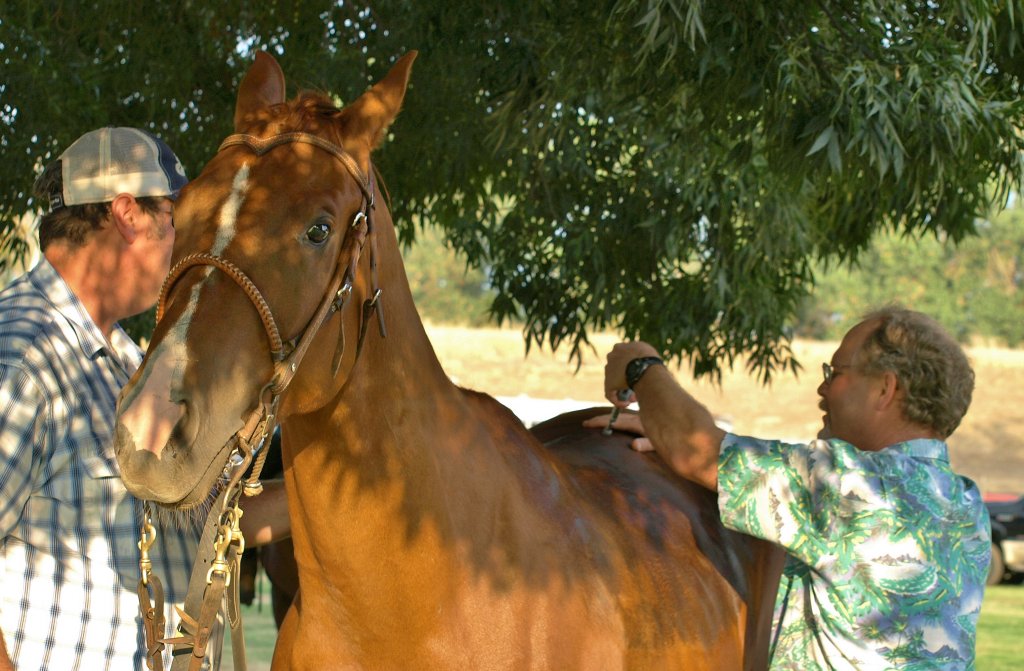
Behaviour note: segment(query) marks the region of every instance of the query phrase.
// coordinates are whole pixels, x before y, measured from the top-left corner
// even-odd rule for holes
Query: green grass
[[[1024,585],[1000,585],[986,589],[978,630],[976,671],[1018,671],[1021,667],[1021,657],[1024,650]],[[243,619],[246,643],[247,660],[250,671],[269,671],[276,631],[269,603],[269,590],[264,582],[262,586],[262,606],[254,602],[254,606],[243,606]],[[233,671],[230,648],[230,640],[226,640],[222,671]]]
[[[1021,668],[1021,658],[1024,647],[1021,638],[1024,631],[1024,585],[1000,585],[986,588],[979,622],[977,642],[977,671],[1015,671]]]

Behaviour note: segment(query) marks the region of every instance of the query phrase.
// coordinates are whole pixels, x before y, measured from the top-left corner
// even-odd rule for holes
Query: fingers
[[[626,382],[625,371],[627,364],[634,359],[646,356],[658,356],[658,352],[650,344],[640,341],[631,341],[616,344],[608,354],[606,359],[605,374],[605,396],[614,405],[622,407],[622,403],[617,396],[619,390],[629,390]]]
[[[611,416],[610,414],[602,414],[584,420],[583,426],[587,428],[602,428],[606,426]]]
[[[644,437],[645,433],[639,414],[633,413],[624,413],[617,419],[615,426],[616,429],[636,434]]]
[[[638,435],[630,443],[630,448],[638,452],[651,452],[656,451],[650,440],[645,437],[644,430],[638,414],[634,413],[627,413],[619,416],[613,426],[615,431],[633,433]],[[587,428],[596,428],[603,429],[608,426],[608,422],[612,415],[610,413],[595,416],[584,420],[583,426]]]
[[[644,436],[644,429],[638,414],[630,412],[619,414],[613,425],[614,430]],[[583,422],[583,426],[589,428],[598,428],[602,429],[607,427],[611,414],[602,414],[588,419]]]
[[[626,407],[635,401],[635,396],[631,389],[624,388],[614,390],[608,398],[613,406],[621,409]]]
[[[630,447],[634,450],[640,452],[650,452],[654,451],[654,447],[649,439],[644,437],[639,437],[630,442]]]

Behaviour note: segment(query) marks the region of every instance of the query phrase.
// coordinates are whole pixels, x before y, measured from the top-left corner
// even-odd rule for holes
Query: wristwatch
[[[663,359],[655,356],[648,356],[633,359],[626,365],[625,374],[627,385],[632,390],[650,366],[655,365],[664,365]]]

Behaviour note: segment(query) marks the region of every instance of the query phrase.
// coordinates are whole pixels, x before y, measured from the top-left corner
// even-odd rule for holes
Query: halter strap
[[[247,134],[234,134],[229,136],[223,141],[218,149],[218,153],[227,147],[239,145],[245,146],[254,152],[257,156],[261,156],[279,145],[293,143],[302,143],[311,144],[324,150],[338,158],[355,179],[362,191],[365,201],[373,207],[373,195],[371,181],[352,156],[339,146],[318,136],[308,133],[295,131],[280,134],[265,138],[261,138]]]

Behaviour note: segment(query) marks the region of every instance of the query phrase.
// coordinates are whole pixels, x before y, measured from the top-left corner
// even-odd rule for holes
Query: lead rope
[[[146,645],[146,665],[152,671],[163,671],[163,660],[162,653],[165,645],[158,638],[163,635],[165,625],[164,606],[164,594],[161,582],[152,572],[152,563],[149,557],[149,549],[156,540],[156,530],[152,523],[152,512],[149,501],[143,502],[142,527],[138,546],[140,550],[140,571],[141,577],[138,583],[137,590],[141,612],[143,617]],[[150,589],[153,595],[151,600]]]
[[[141,578],[138,585],[138,594],[144,622],[147,667],[152,671],[164,671],[163,652],[167,643],[175,647],[171,671],[187,668],[191,671],[200,671],[214,625],[223,598],[224,588],[230,584],[233,573],[237,587],[238,556],[244,551],[244,541],[238,525],[242,512],[237,504],[239,491],[238,480],[249,459],[236,459],[231,483],[216,500],[220,503],[218,514],[209,514],[200,542],[183,608],[175,606],[181,620],[178,637],[162,638],[165,626],[163,589],[159,580],[153,573],[148,551],[157,538],[149,501],[143,503],[142,538],[139,544],[141,555],[140,564]],[[238,626],[232,623],[232,642],[240,644],[241,658],[235,653],[235,670],[245,671],[244,642],[241,637],[241,618],[235,618]],[[198,602],[200,614],[197,620],[187,613],[195,611]],[[205,565],[211,555],[215,558],[208,570]],[[192,651],[190,656],[179,655],[180,651]],[[149,596],[150,587],[153,592],[153,600]]]
[[[275,418],[280,397],[275,391],[273,379],[261,392],[262,407],[251,415],[243,428],[238,432],[222,476],[225,487],[208,517],[201,539],[183,607],[176,607],[180,617],[179,636],[160,640],[161,644],[168,643],[176,646],[171,671],[200,671],[220,606],[225,601],[228,625],[231,633],[234,668],[238,671],[246,671],[244,634],[238,596],[239,559],[244,550],[244,538],[239,527],[242,512],[238,504],[241,492],[253,497],[263,491],[258,479],[254,488],[248,480],[243,484],[240,479],[255,455],[266,455],[265,445],[276,424]],[[225,599],[225,589],[234,586]],[[188,613],[200,613],[195,619]]]
[[[252,497],[263,491],[255,467],[252,477],[243,484],[239,480],[256,453],[261,467],[266,455],[266,440],[276,425],[276,414],[280,396],[271,380],[260,393],[263,403],[235,436],[235,441],[221,480],[227,483],[208,517],[202,534],[183,607],[174,606],[180,617],[179,636],[162,638],[165,627],[163,589],[153,571],[148,552],[156,537],[149,501],[144,502],[140,549],[140,580],[138,590],[145,628],[148,666],[151,671],[164,671],[162,653],[167,643],[174,646],[171,671],[199,671],[205,658],[215,622],[222,603],[226,602],[227,619],[231,633],[234,668],[238,671],[247,671],[244,636],[238,597],[239,558],[244,551],[244,538],[238,525],[243,512],[238,505],[240,492]],[[150,602],[148,589],[151,584],[155,597]],[[233,580],[234,588],[224,597]],[[197,619],[188,615],[199,612]]]
[[[161,639],[161,643],[174,646],[171,670],[200,671],[227,588],[234,581],[237,587],[238,559],[244,549],[244,540],[238,524],[242,515],[238,502],[243,488],[240,479],[251,460],[251,453],[245,456],[236,444],[225,467],[226,485],[207,518],[183,607],[175,606],[181,621],[178,628],[178,636]],[[229,623],[231,629],[235,669],[245,671],[247,667],[244,655],[244,640],[237,606],[231,607],[229,594]],[[189,614],[198,612],[197,618]]]

